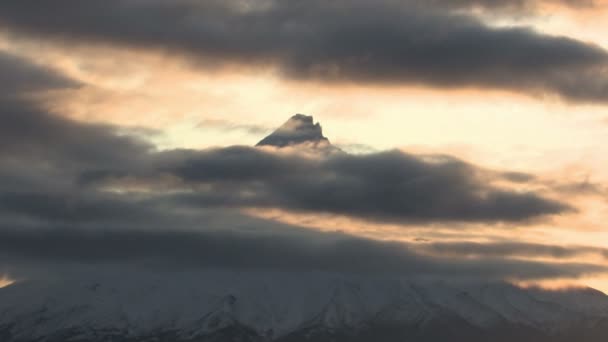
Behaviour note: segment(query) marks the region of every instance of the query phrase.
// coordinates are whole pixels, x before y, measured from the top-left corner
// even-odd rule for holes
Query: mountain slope
[[[421,341],[451,341],[450,337],[471,341],[499,340],[508,336],[517,337],[519,342],[560,341],[567,337],[579,336],[576,341],[602,342],[608,332],[608,298],[600,292],[585,289],[556,292],[520,288],[502,283],[482,284],[411,280],[398,277],[364,276],[320,273],[252,272],[206,271],[194,274],[139,275],[126,278],[122,275],[95,276],[87,280],[66,279],[54,282],[19,283],[0,290],[0,336],[3,342],[64,341],[245,341],[370,341],[400,341],[406,339]]]

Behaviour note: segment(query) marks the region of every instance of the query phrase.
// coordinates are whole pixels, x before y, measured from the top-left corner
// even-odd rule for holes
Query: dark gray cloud
[[[0,85],[0,157],[3,167],[0,172],[6,172],[10,166],[14,166],[25,160],[32,163],[28,168],[35,173],[37,167],[44,167],[45,172],[58,165],[64,173],[76,164],[84,165],[95,161],[99,163],[116,163],[124,165],[150,146],[139,140],[120,135],[118,128],[100,125],[85,125],[53,114],[35,99],[29,96],[30,92],[37,92],[79,86],[80,83],[56,71],[35,63],[25,58],[0,51],[0,72],[4,80]],[[69,178],[72,174],[68,174],[65,178]]]
[[[66,77],[57,72],[36,64],[26,58],[0,51],[0,73],[2,76],[2,82],[0,82],[0,96],[5,97],[18,94],[24,92],[36,91],[74,87],[79,86],[77,82]]]
[[[516,242],[472,243],[474,242],[446,242],[444,243],[424,243],[417,246],[419,250],[429,252],[435,255],[465,257],[480,257],[484,258],[513,257],[539,257],[562,258],[571,258],[594,254],[608,259],[608,249],[588,246],[560,246],[534,243]]]
[[[418,254],[406,244],[400,243],[375,241],[341,234],[323,233],[248,218],[244,224],[250,231],[236,231],[228,229],[147,229],[143,230],[125,229],[116,230],[108,229],[89,230],[80,228],[59,227],[42,229],[10,229],[4,228],[0,230],[0,265],[5,269],[13,269],[21,267],[28,269],[71,266],[76,267],[113,264],[124,265],[138,265],[145,268],[174,270],[220,268],[251,270],[319,271],[349,273],[374,273],[421,277],[426,276],[467,278],[488,280],[569,277],[576,278],[584,275],[608,272],[608,267],[583,263],[558,263],[517,260],[497,256],[477,259],[434,256]],[[259,224],[266,225],[266,229],[256,229]]]
[[[100,42],[161,50],[173,53],[179,51],[194,58],[202,65],[225,63],[277,67],[286,77],[334,82],[355,82],[389,84],[413,84],[444,88],[467,87],[495,88],[535,94],[552,94],[572,101],[591,102],[606,102],[608,98],[608,53],[600,47],[565,37],[545,35],[524,27],[496,28],[489,27],[470,15],[456,13],[445,2],[389,1],[267,1],[148,1],[116,0],[85,4],[77,0],[58,0],[51,3],[31,0],[0,2],[0,25],[12,31],[82,43]],[[457,2],[463,6],[477,4],[494,5],[497,1],[463,1]],[[577,5],[582,2],[566,0],[562,3]],[[522,1],[510,1],[516,5]]]
[[[139,157],[153,147],[138,139],[119,134],[115,127],[91,124],[84,124],[49,113],[37,103],[21,99],[0,99],[0,119],[2,123],[0,127],[0,156],[20,156],[57,164],[63,162],[84,167],[88,165],[118,165],[122,168],[140,162]],[[59,165],[65,169],[71,165]]]
[[[364,155],[337,154],[314,158],[304,155],[277,153],[249,147],[233,147],[199,151],[187,150],[152,152],[146,149],[146,145],[123,137],[102,134],[97,137],[99,142],[110,139],[103,144],[97,143],[87,146],[86,139],[81,139],[73,151],[72,140],[64,141],[67,145],[44,144],[44,135],[32,138],[28,145],[20,144],[10,152],[27,155],[20,160],[14,160],[3,169],[4,176],[13,179],[5,185],[7,193],[0,200],[6,210],[47,217],[70,217],[70,211],[79,215],[98,214],[105,206],[114,203],[96,195],[92,203],[78,195],[84,190],[89,191],[107,187],[128,188],[133,185],[154,189],[165,186],[175,187],[157,195],[163,197],[157,200],[179,206],[193,208],[215,207],[220,208],[277,208],[314,213],[326,213],[350,216],[372,221],[411,223],[458,222],[524,222],[545,216],[570,212],[575,210],[566,204],[530,192],[526,193],[493,187],[478,168],[456,159],[446,159],[430,161],[398,151],[393,151]],[[18,184],[38,184],[37,189],[44,189],[48,192],[42,196],[14,187]],[[107,214],[120,211],[109,206]],[[167,179],[173,180],[174,184],[164,185]],[[88,134],[88,140],[96,135]]]
[[[231,148],[192,152],[173,168],[167,167],[164,171],[178,176],[185,182],[207,186],[210,190],[175,196],[178,201],[209,205],[272,207],[347,215],[372,220],[399,222],[435,222],[448,221],[479,222],[524,221],[545,215],[565,213],[574,210],[568,205],[542,197],[534,193],[522,193],[493,187],[487,183],[482,171],[474,166],[453,158],[440,157],[430,160],[398,151],[392,151],[363,155],[334,154],[320,158],[279,154],[247,147]]]

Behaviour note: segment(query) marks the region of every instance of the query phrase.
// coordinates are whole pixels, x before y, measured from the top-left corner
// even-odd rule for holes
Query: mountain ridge
[[[522,335],[519,342],[559,341],[558,336],[570,336],[575,331],[587,331],[594,336],[579,341],[599,342],[593,331],[608,333],[608,298],[603,294],[586,290],[552,291],[522,288],[505,283],[453,282],[409,279],[395,276],[374,276],[309,272],[302,273],[253,271],[246,272],[210,270],[193,274],[139,275],[123,280],[119,275],[93,277],[89,280],[67,280],[54,283],[36,282],[17,283],[0,290],[0,335],[3,342],[48,342],[79,341],[94,342],[111,341],[160,341],[183,342],[189,341],[244,342],[271,341],[283,342],[318,341],[364,341],[363,337],[384,336],[380,341],[399,341],[407,337],[422,341],[448,341],[447,336],[434,336],[439,326],[457,336],[472,336],[471,342],[493,335],[504,329]]]

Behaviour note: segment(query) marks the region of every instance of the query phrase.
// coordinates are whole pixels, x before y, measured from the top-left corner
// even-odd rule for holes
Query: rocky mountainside
[[[297,146],[300,147],[309,147],[318,149],[333,150],[340,150],[333,146],[328,139],[323,134],[321,124],[315,123],[313,117],[301,114],[295,114],[281,126],[269,135],[256,144],[256,146],[270,146],[280,148]]]
[[[555,341],[600,342],[608,335],[608,297],[590,288],[554,292],[536,289],[524,289],[504,283],[465,283],[407,279],[398,277],[313,273],[205,271],[194,274],[171,273],[163,275],[96,275],[85,280],[81,277],[56,281],[18,283],[0,290],[0,340],[4,342],[73,341],[91,342],[114,341],[124,342],[157,341],[211,341],[220,342],[243,341],[409,341],[503,341],[532,342]]]

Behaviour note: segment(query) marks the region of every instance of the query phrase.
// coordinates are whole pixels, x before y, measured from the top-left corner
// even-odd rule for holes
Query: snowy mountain
[[[269,135],[256,144],[256,146],[270,146],[280,148],[296,146],[302,147],[303,146],[327,150],[340,150],[331,145],[330,141],[323,135],[321,126],[318,122],[315,125],[313,117],[301,114],[295,114],[281,126]]]
[[[125,341],[244,341],[489,341],[541,342],[546,341],[604,341],[608,333],[608,297],[593,289],[580,289],[554,292],[536,289],[524,289],[504,283],[472,283],[406,279],[401,277],[318,273],[297,273],[254,271],[243,272],[210,270],[196,273],[97,275],[83,280],[82,276],[52,281],[18,283],[0,290],[0,340],[4,342]]]

